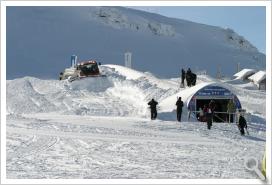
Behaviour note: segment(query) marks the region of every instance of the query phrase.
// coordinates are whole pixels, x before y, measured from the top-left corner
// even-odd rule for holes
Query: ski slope
[[[160,178],[257,178],[255,174],[248,171],[244,168],[244,158],[251,156],[261,159],[264,152],[265,142],[265,92],[245,87],[246,83],[233,83],[233,81],[220,81],[204,75],[198,77],[197,86],[183,89],[179,88],[180,79],[159,79],[151,74],[142,72],[116,65],[102,65],[101,69],[107,78],[90,78],[70,83],[66,81],[50,80],[43,80],[31,77],[25,77],[7,81],[7,167],[7,178],[22,179],[42,179],[46,178],[59,179],[110,179],[127,178],[131,179]],[[190,91],[211,82],[220,83],[235,92],[241,101],[243,107],[252,114],[252,119],[249,125],[249,136],[241,137],[235,124],[221,123],[214,123],[212,129],[208,131],[205,123],[196,122],[194,118],[188,120],[186,107],[183,111],[182,123],[175,122],[175,105],[176,97],[181,95],[186,105],[186,100]],[[147,103],[152,97],[159,101],[158,119],[151,121]]]

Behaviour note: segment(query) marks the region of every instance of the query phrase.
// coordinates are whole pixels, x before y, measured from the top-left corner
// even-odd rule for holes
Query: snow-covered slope
[[[199,76],[196,87],[179,89],[180,79],[160,79],[149,73],[144,73],[117,65],[102,65],[101,69],[107,77],[95,78],[88,78],[70,83],[68,81],[46,80],[30,77],[26,77],[7,81],[7,151],[7,178],[20,179],[43,179],[47,178],[80,179],[150,178],[256,178],[256,174],[252,173],[244,168],[244,161],[246,157],[255,157],[261,160],[265,146],[265,92],[251,89],[245,89],[243,84],[232,84],[227,82],[217,81],[206,75]],[[244,137],[240,136],[237,125],[227,123],[213,123],[212,129],[208,131],[205,123],[198,122],[193,119],[188,120],[186,107],[183,108],[182,123],[176,123],[175,108],[176,96],[182,96],[185,102],[193,90],[200,88],[209,83],[220,83],[235,92],[246,110],[252,114],[248,127],[250,135]],[[158,120],[150,121],[150,114],[147,103],[152,97],[159,101]]]
[[[76,54],[80,60],[95,59],[104,64],[108,63],[113,64],[124,65],[124,53],[128,51],[132,52],[132,67],[143,72],[149,71],[157,76],[164,77],[178,77],[181,67],[187,68],[190,67],[193,71],[202,70],[207,70],[209,75],[215,76],[219,67],[223,70],[223,75],[231,76],[235,73],[237,62],[243,68],[265,69],[265,55],[258,52],[256,48],[251,44],[247,40],[230,29],[225,29],[213,26],[195,23],[189,21],[164,17],[159,15],[121,7],[7,7],[7,78],[12,79],[17,77],[32,76],[40,78],[57,78],[59,73],[71,63],[69,62],[71,54]]]

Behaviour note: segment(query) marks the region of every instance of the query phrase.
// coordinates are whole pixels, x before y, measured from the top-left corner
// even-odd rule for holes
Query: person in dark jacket
[[[212,124],[213,115],[210,105],[207,109],[207,111],[205,111],[205,115],[207,124],[207,127],[210,131]]]
[[[192,83],[191,74],[191,70],[189,67],[186,73],[186,76],[185,76],[188,88],[189,87],[191,87],[191,81]]]
[[[245,129],[244,131],[245,127],[247,130],[247,123],[243,115],[241,114],[240,113],[239,120],[238,127],[240,131],[241,135],[245,135]]]
[[[177,119],[180,123],[181,122],[181,118],[183,105],[183,100],[182,102],[181,97],[179,97],[176,103],[177,108],[176,112],[177,110]]]
[[[151,120],[155,120],[157,116],[157,110],[156,105],[157,107],[158,102],[153,99],[149,102],[148,103],[149,107],[150,105],[151,113]]]
[[[191,85],[194,86],[195,86],[196,82],[197,76],[195,73],[191,73]]]
[[[212,122],[213,120],[214,114],[216,107],[215,101],[213,100],[212,99],[209,103],[208,107],[210,108],[212,115]]]
[[[184,84],[185,75],[185,71],[182,67],[181,74],[181,87],[185,87]]]

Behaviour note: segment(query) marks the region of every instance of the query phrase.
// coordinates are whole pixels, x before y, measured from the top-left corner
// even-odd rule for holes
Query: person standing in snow
[[[183,105],[183,100],[182,102],[181,97],[179,97],[176,103],[177,108],[176,112],[177,110],[176,114],[177,112],[177,119],[180,123],[181,122],[181,118]]]
[[[181,87],[185,87],[184,84],[185,75],[185,71],[182,67],[181,74]]]
[[[208,108],[210,108],[212,115],[212,122],[213,120],[214,112],[216,107],[215,102],[214,100],[211,100],[209,104]]]
[[[236,110],[236,108],[233,100],[229,100],[228,104],[227,105],[228,120],[229,123],[233,123],[233,120],[234,114]]]
[[[196,82],[197,76],[196,74],[191,72],[191,85],[194,86],[195,86]]]
[[[240,131],[241,135],[245,135],[245,130],[243,129],[247,129],[247,123],[243,115],[241,114],[240,113],[239,120],[238,127]]]
[[[155,120],[157,116],[157,110],[156,105],[157,107],[158,102],[153,99],[149,102],[148,103],[149,107],[150,105],[151,113],[151,120]]]
[[[209,107],[211,110],[213,114],[215,110],[215,101],[213,100],[211,100],[209,104]]]
[[[192,82],[191,77],[191,70],[189,67],[186,73],[186,76],[185,76],[188,88],[189,87],[191,87],[191,80]]]
[[[207,108],[207,112],[205,113],[206,115],[205,114],[207,125],[207,127],[210,131],[212,124],[213,114],[211,109],[210,106]]]
[[[206,122],[207,118],[206,120],[206,117],[208,111],[208,107],[206,103],[203,108],[203,116],[202,121],[205,122]]]

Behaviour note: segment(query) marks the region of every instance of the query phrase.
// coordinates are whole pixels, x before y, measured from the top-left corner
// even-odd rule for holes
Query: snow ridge
[[[168,36],[172,37],[176,35],[176,33],[174,27],[170,25],[155,21],[145,19],[144,17],[127,16],[120,11],[116,8],[110,7],[96,7],[93,12],[90,8],[90,14],[91,14],[90,18],[103,23],[106,25],[110,26],[117,29],[124,29],[122,28],[133,30],[131,31],[147,32],[160,36]]]

